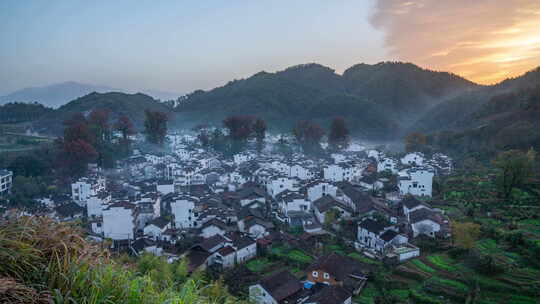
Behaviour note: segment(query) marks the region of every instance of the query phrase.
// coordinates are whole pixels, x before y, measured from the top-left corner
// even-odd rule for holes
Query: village
[[[420,248],[412,244],[417,238],[447,240],[452,236],[449,221],[443,210],[430,206],[434,177],[452,173],[452,159],[438,152],[429,158],[419,152],[391,155],[353,143],[347,150],[333,153],[327,158],[313,158],[296,151],[287,156],[268,150],[247,149],[228,158],[200,146],[196,135],[175,133],[167,135],[168,150],[148,152],[137,148],[131,156],[121,161],[115,169],[105,171],[95,165],[90,166],[88,173],[71,185],[71,195],[39,199],[47,211],[41,213],[60,221],[80,220],[88,230],[88,238],[108,246],[113,253],[125,253],[136,256],[148,253],[166,258],[170,263],[183,258],[187,260],[189,272],[204,270],[223,275],[242,263],[257,274],[257,279],[241,287],[255,303],[351,303],[351,298],[360,293],[373,266],[381,263],[395,265],[420,255]],[[3,170],[3,191],[9,191],[11,172]],[[285,258],[273,267],[270,256]],[[344,248],[353,248],[348,254]]]

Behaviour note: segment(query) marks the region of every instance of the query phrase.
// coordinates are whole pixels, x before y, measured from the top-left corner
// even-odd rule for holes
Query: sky
[[[0,5],[0,94],[6,94],[24,87],[45,85],[67,81],[75,81],[130,90],[157,90],[187,93],[197,89],[208,89],[226,84],[230,80],[248,77],[262,70],[273,72],[298,64],[316,62],[333,68],[340,73],[354,64],[396,60],[412,62],[426,68],[453,72],[480,83],[493,83],[522,73],[540,65],[540,0],[412,0],[408,1],[388,0],[207,0],[203,1],[105,0],[84,1],[80,0],[1,0]]]

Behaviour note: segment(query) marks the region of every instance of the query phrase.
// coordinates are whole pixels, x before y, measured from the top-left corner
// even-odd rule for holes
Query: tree
[[[257,118],[254,123],[253,126],[253,131],[258,142],[259,141],[263,141],[265,137],[267,128],[266,122],[262,119],[261,118]]]
[[[209,143],[212,148],[216,151],[223,152],[224,154],[227,150],[227,145],[225,136],[221,130],[221,129],[217,128],[216,127],[210,137],[210,141]]]
[[[345,119],[342,117],[337,117],[333,119],[331,126],[330,133],[328,138],[328,142],[330,147],[335,150],[340,150],[348,147],[350,140],[349,135],[349,131],[346,125]]]
[[[27,154],[21,155],[16,157],[9,165],[9,169],[13,171],[15,175],[20,175],[28,177],[31,176],[40,176],[50,169],[50,164],[44,161],[44,160],[33,154]]]
[[[88,163],[95,160],[97,158],[98,154],[92,145],[81,139],[70,141],[64,141],[62,145],[63,147],[63,153],[60,161],[63,165],[68,171],[70,175],[81,175],[86,171]]]
[[[223,121],[223,125],[229,130],[229,135],[231,139],[239,141],[243,141],[248,139],[252,134],[255,117],[248,115],[238,115],[236,116],[229,116]]]
[[[299,121],[293,130],[293,134],[302,147],[305,153],[313,153],[320,152],[320,142],[325,133],[323,129],[317,124],[310,121]]]
[[[88,124],[89,128],[93,134],[96,141],[95,142],[96,146],[101,147],[110,141],[111,135],[111,129],[109,123],[109,111],[105,110],[95,109],[89,115],[88,120]]]
[[[255,137],[257,141],[257,149],[259,153],[263,150],[264,146],[264,139],[266,135],[267,126],[265,121],[261,118],[257,118],[253,126],[253,131],[255,135]]]
[[[168,118],[166,113],[159,111],[154,111],[147,109],[145,112],[145,121],[144,123],[147,140],[151,143],[159,145],[164,145],[165,138],[167,131],[167,124]]]
[[[70,118],[64,121],[64,141],[70,142],[76,140],[83,140],[88,143],[94,143],[95,139],[93,135],[88,126],[88,122],[84,116],[80,113],[76,113]]]
[[[405,138],[405,150],[408,152],[424,151],[426,147],[427,143],[427,137],[423,134],[416,132],[408,134]]]
[[[527,152],[516,150],[511,150],[499,153],[496,158],[492,162],[493,166],[497,169],[497,177],[496,181],[501,197],[506,199],[510,197],[512,190],[516,187],[523,185],[535,176],[535,165],[536,153],[534,149],[531,149]]]
[[[206,129],[201,129],[197,137],[203,147],[208,147],[210,144],[210,138]]]
[[[475,223],[467,222],[461,223],[463,222],[453,222],[452,229],[453,236],[454,240],[454,245],[460,248],[468,250],[474,248],[476,241],[480,234],[480,225]]]
[[[135,133],[133,124],[129,118],[128,116],[124,115],[119,117],[114,126],[115,130],[121,132],[123,140],[126,141],[130,135],[132,135]]]

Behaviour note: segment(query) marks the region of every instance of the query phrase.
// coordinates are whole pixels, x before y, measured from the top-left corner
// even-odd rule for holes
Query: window
[[[317,271],[313,271],[312,274],[313,277],[318,277],[318,272]]]
[[[324,279],[329,279],[330,277],[328,273],[324,273],[323,275]]]

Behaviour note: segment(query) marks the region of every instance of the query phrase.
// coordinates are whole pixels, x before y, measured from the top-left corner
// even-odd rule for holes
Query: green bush
[[[208,282],[199,273],[187,279],[187,266],[184,260],[170,265],[162,258],[143,255],[135,267],[118,265],[108,257],[108,253],[96,245],[86,242],[82,237],[81,231],[72,225],[66,223],[60,224],[46,218],[26,217],[0,223],[0,284],[20,284],[9,290],[0,289],[0,303],[49,303],[49,299],[35,298],[34,294],[50,296],[55,303],[116,303],[120,304],[153,303],[239,303],[239,300],[231,296],[220,281]],[[14,295],[25,302],[13,302]]]

